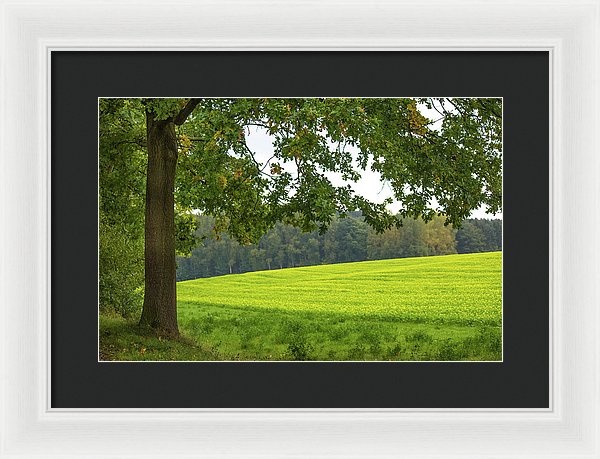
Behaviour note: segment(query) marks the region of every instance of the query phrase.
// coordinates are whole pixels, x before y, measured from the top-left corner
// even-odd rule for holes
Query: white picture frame
[[[257,0],[159,1],[1,1],[0,168],[0,414],[0,457],[274,457],[533,458],[600,458],[600,262],[600,181],[600,156],[598,152],[600,33],[599,0],[552,1],[540,0],[478,2],[469,0],[403,2],[385,1],[330,1],[294,0],[283,2]],[[62,410],[49,408],[50,195],[49,54],[52,50],[547,50],[551,55],[550,180],[550,265],[551,405],[550,409],[464,410]]]

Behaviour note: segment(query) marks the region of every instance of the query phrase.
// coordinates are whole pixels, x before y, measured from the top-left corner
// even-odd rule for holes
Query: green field
[[[163,342],[148,343],[139,339],[132,348],[126,342],[115,344],[117,326],[128,327],[105,318],[101,320],[101,347],[109,359],[120,360],[419,360],[501,360],[502,338],[502,271],[501,252],[398,259],[337,264],[238,274],[187,281],[178,283],[178,317],[183,339],[176,343],[186,351],[173,351]]]

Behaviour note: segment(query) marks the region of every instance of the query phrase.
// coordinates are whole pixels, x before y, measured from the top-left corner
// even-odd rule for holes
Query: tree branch
[[[242,146],[253,162],[259,174],[265,175],[266,176],[270,178],[273,176],[265,172],[264,171],[268,163],[273,156],[268,160],[262,168],[259,166],[261,166],[259,162],[257,161],[253,152],[247,145],[245,142],[242,142]]]
[[[468,118],[467,117],[463,110],[460,109],[451,99],[452,98],[446,98],[446,99],[457,111],[461,116],[464,119]]]
[[[174,124],[179,125],[183,124],[188,117],[197,105],[200,103],[201,99],[199,98],[191,98],[186,104],[174,118]]]
[[[494,109],[494,108],[490,106],[482,99],[477,99],[477,102],[486,110],[487,110],[498,119],[500,120],[502,119],[502,115],[495,110]]]

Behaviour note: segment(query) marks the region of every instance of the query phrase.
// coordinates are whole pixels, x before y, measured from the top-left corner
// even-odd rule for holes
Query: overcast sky
[[[371,171],[369,167],[365,171],[361,171],[362,177],[359,181],[354,183],[344,182],[339,174],[327,173],[326,175],[334,186],[340,186],[347,183],[351,184],[353,189],[359,194],[373,202],[380,202],[389,197],[393,197],[393,192],[390,186],[382,181],[379,173]],[[263,128],[252,128],[247,136],[247,145],[255,154],[257,161],[264,164],[273,154],[273,139]],[[502,218],[501,212],[495,215],[487,213],[487,209],[484,206],[472,212],[471,218]],[[420,111],[428,118],[433,120],[440,118],[438,112],[429,113],[424,107],[420,107]],[[286,163],[284,169],[294,175],[296,171],[295,166],[293,163]],[[400,208],[400,204],[396,202],[387,207],[391,212],[395,212]],[[434,114],[438,115],[436,118]]]

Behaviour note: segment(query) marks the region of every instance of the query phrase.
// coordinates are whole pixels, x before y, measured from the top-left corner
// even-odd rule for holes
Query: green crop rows
[[[206,305],[240,309],[292,311],[301,314],[306,312],[333,313],[357,317],[368,317],[425,323],[477,324],[499,326],[501,322],[501,252],[490,253],[428,257],[349,263],[250,273],[182,282],[178,283],[178,301],[184,308],[201,308]]]
[[[500,360],[502,344],[502,256],[500,252],[399,259],[328,265],[238,274],[182,282],[178,283],[178,316],[181,332],[213,360]],[[152,354],[144,354],[143,358],[150,359]]]

